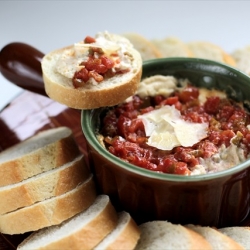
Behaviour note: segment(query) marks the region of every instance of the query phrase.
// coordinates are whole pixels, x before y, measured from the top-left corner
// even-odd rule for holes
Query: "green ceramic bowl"
[[[190,223],[220,227],[225,226],[239,225],[248,217],[250,210],[250,159],[243,163],[230,169],[212,174],[192,176],[183,176],[170,174],[158,173],[137,167],[121,160],[110,153],[106,149],[101,146],[96,137],[99,126],[100,119],[107,108],[92,110],[84,110],[81,117],[82,129],[88,145],[90,162],[91,167],[93,171],[99,188],[101,193],[108,194],[117,208],[130,212],[139,223],[146,221],[160,219],[168,220],[174,223]],[[193,58],[164,58],[144,62],[142,78],[158,74],[167,75],[172,75],[178,78],[188,78],[194,85],[202,87],[219,89],[225,91],[230,97],[239,101],[243,102],[246,107],[249,107],[250,93],[250,78],[246,75],[233,68],[213,61]]]

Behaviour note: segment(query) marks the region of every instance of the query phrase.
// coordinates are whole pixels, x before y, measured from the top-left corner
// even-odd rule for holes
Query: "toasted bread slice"
[[[122,35],[129,39],[129,40],[140,53],[143,61],[162,57],[162,54],[158,48],[149,40],[141,35],[140,35],[136,33],[124,33]]]
[[[87,180],[70,191],[58,196],[50,198],[40,202],[38,202],[30,206],[25,207],[3,215],[0,215],[0,232],[7,234],[21,234],[26,232],[35,231],[47,227],[54,225],[57,225],[70,218],[78,213],[83,211],[89,207],[94,201],[96,197],[96,192],[95,185],[92,174]]]
[[[139,228],[135,222],[132,218],[129,213],[123,211],[118,214],[118,223],[115,229],[100,242],[94,249],[95,250],[131,250],[135,248],[140,237],[140,232]]]
[[[32,205],[36,202],[60,195],[71,190],[88,178],[90,172],[88,168],[85,164],[84,158],[81,154],[72,161],[65,164],[60,167],[45,172],[29,178],[21,182],[14,184],[0,187],[0,200],[3,202],[0,202],[0,214],[4,214],[26,206]]]
[[[244,248],[246,249],[250,249],[250,227],[244,226],[234,226],[232,227],[220,228],[219,231],[231,238],[239,244]]]
[[[50,98],[69,107],[77,109],[91,109],[108,106],[112,106],[120,103],[135,93],[141,78],[142,70],[142,59],[140,54],[126,38],[115,34],[111,34],[107,32],[103,32],[96,35],[92,43],[81,42],[74,45],[53,51],[45,55],[41,63],[46,92]],[[106,63],[102,63],[102,55],[112,61],[114,65],[106,71]],[[88,63],[91,57],[97,60],[92,63]],[[104,72],[100,72],[103,68]]]
[[[81,249],[88,250],[92,249],[107,235],[116,227],[117,223],[117,214],[115,210],[110,202],[109,197],[105,195],[100,195],[89,208],[85,211],[78,214],[72,218],[68,220],[57,226],[52,226],[33,233],[18,246],[17,250],[41,249]]]
[[[76,158],[80,153],[72,132],[68,127],[60,127],[58,128],[53,128],[40,132],[32,137],[13,146],[0,153],[0,187],[20,182],[30,177],[60,166]]]
[[[244,248],[235,241],[229,237],[223,234],[216,229],[211,227],[201,226],[189,224],[190,225],[186,225],[186,227],[200,234],[201,235],[211,244],[212,248],[216,250],[216,249],[239,250],[243,250]]]
[[[164,57],[189,57],[193,56],[193,55],[191,51],[185,43],[178,38],[176,37],[168,37],[164,39],[154,39],[150,41],[158,48],[158,49],[161,53],[163,58]]]
[[[234,51],[233,52],[231,55],[234,59],[236,63],[236,68],[237,68],[243,72],[248,75],[250,75],[250,46],[247,46],[241,49],[238,49]]]
[[[227,64],[231,66],[235,66],[236,65],[235,61],[232,56],[227,53],[220,47],[219,46],[209,42],[199,41],[194,41],[196,42],[191,42],[187,43],[188,48],[189,48],[193,55],[193,57],[201,58],[206,59],[212,60]]]
[[[150,250],[154,249],[155,250],[160,249],[158,250],[167,249],[184,249],[182,250],[195,249],[199,250],[201,249],[205,250],[206,249],[212,249],[211,245],[199,234],[182,226],[182,225],[173,224],[169,222],[165,221],[150,221],[152,222],[147,222],[140,225],[139,227],[141,231],[141,236],[137,246],[136,245],[136,250]]]

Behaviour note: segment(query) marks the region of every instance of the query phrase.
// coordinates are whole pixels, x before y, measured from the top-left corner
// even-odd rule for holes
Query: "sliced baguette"
[[[220,47],[214,44],[209,42],[199,41],[194,41],[196,42],[191,42],[187,43],[187,45],[190,51],[192,52],[193,56],[194,57],[212,60],[228,64],[232,66],[236,66],[235,60],[234,60],[232,56],[227,53]]]
[[[72,218],[66,221],[59,225],[46,228],[32,234],[19,245],[17,249],[20,250],[38,249],[40,250],[45,249],[49,249],[53,250],[58,249],[83,249],[85,250],[92,249],[107,235],[114,229],[117,224],[117,214],[115,210],[110,202],[109,197],[105,195],[100,195],[89,208],[85,211],[78,214]]]
[[[85,55],[86,49],[79,52],[79,48],[83,47],[83,44],[76,46],[72,45],[64,48],[53,51],[44,56],[42,63],[42,69],[46,92],[51,99],[75,109],[92,109],[107,106],[112,106],[120,103],[134,94],[138,86],[142,72],[142,59],[140,54],[126,38],[115,34],[111,34],[106,32],[96,34],[95,38],[99,37],[103,38],[102,42],[97,42],[90,45],[103,49],[109,58],[108,50],[114,50],[120,54],[121,65],[129,65],[129,71],[126,73],[119,73],[112,76],[105,76],[103,81],[99,83],[93,83],[93,78],[82,86],[80,87],[74,87],[72,82],[73,76],[79,66],[80,62],[87,61],[88,56]],[[63,58],[67,57],[65,64],[61,63]],[[58,66],[58,62],[63,65]],[[77,62],[73,64],[77,60]]]
[[[0,187],[20,182],[30,177],[60,166],[72,160],[80,154],[80,152],[71,130],[66,127],[60,127],[58,128],[54,128],[43,131],[32,137],[11,147],[0,153]]]
[[[246,249],[250,249],[250,227],[244,226],[234,226],[236,227],[232,227],[220,228],[219,231],[231,238],[239,244],[244,248]]]
[[[236,67],[240,70],[246,74],[250,75],[250,45],[243,48],[235,50],[231,55],[234,59],[236,63]]]
[[[190,57],[193,55],[192,53],[186,44],[178,38],[176,37],[168,37],[164,39],[154,39],[150,41],[158,48],[158,49],[162,55],[162,57]]]
[[[146,60],[158,58],[162,58],[162,54],[156,46],[150,41],[144,37],[136,33],[124,33],[122,35],[129,39],[129,40],[140,53],[143,61]]]
[[[40,201],[56,196],[60,195],[71,190],[88,178],[90,172],[85,163],[83,155],[80,155],[72,161],[52,170],[48,171],[27,179],[21,182],[14,184],[6,186],[0,187],[0,214],[4,214],[15,210],[19,208],[31,205],[36,202]]]
[[[135,249],[135,247],[140,237],[140,232],[139,228],[132,218],[129,213],[128,213],[124,211],[118,214],[118,223],[115,229],[100,242],[94,249],[95,250],[130,250]]]
[[[86,181],[78,186],[74,189],[68,192],[58,196],[39,202],[27,207],[25,207],[3,215],[0,215],[0,232],[7,234],[21,234],[26,232],[35,231],[42,228],[51,226],[59,224],[80,212],[88,208],[94,201],[96,197],[96,192],[95,185],[92,174]]]
[[[183,250],[194,249],[200,250],[201,249],[212,249],[211,245],[199,234],[182,226],[182,225],[173,224],[169,222],[165,221],[150,221],[152,222],[147,222],[140,225],[139,227],[141,231],[141,236],[137,246],[136,245],[136,250],[146,250],[178,249],[178,250],[183,249]]]
[[[191,224],[187,224],[186,227],[198,233],[204,237],[211,245],[214,250],[224,249],[231,250],[243,250],[244,248],[235,241],[234,240],[218,231],[218,230],[211,227],[205,226],[200,226]]]

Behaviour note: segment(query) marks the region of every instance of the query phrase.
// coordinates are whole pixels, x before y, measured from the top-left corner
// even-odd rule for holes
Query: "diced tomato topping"
[[[85,68],[75,72],[72,81],[75,88],[81,87],[92,78],[98,83],[100,83],[107,77],[113,76],[115,74],[123,74],[128,72],[131,70],[127,69],[123,70],[118,67],[115,68],[115,63],[119,64],[120,60],[117,53],[112,53],[109,57],[105,55],[103,50],[99,47],[95,47],[93,46],[89,48],[89,52],[88,59],[84,61],[79,64],[80,66],[84,66]],[[88,44],[95,43],[96,39],[90,36],[86,36],[84,40],[84,43]],[[110,69],[115,69],[115,71],[114,72]]]
[[[87,82],[89,79],[89,73],[87,69],[86,68],[82,68],[82,69],[74,74],[73,80],[73,84],[75,88],[81,87],[82,86],[82,82]]]
[[[197,99],[199,95],[199,91],[198,88],[191,86],[186,87],[183,91],[182,91],[178,93],[179,100],[183,103],[186,103],[192,100]]]
[[[99,75],[98,72],[94,71],[89,71],[89,75],[90,79],[91,77],[98,83],[102,82],[103,81],[103,77],[100,73]]]
[[[208,97],[204,104],[199,102],[199,90],[194,87],[188,86],[181,92],[177,92],[168,97],[163,97],[161,94],[154,97],[141,98],[138,96],[133,96],[132,100],[121,104],[109,111],[102,121],[103,128],[100,132],[104,135],[107,149],[113,154],[137,166],[154,171],[172,174],[189,175],[193,167],[199,165],[201,158],[207,158],[211,157],[218,152],[219,148],[223,145],[227,147],[233,143],[243,148],[246,156],[250,154],[250,132],[248,128],[250,125],[250,117],[246,110],[231,100],[227,99],[223,99],[217,96]],[[199,123],[206,122],[209,124],[208,131],[208,137],[190,147],[178,146],[171,150],[160,150],[148,145],[142,120],[138,119],[138,115],[144,114],[158,108],[162,105],[174,105],[178,107],[184,119],[192,122]]]
[[[95,38],[94,38],[90,36],[86,36],[84,40],[84,43],[90,44],[91,43],[95,43],[96,42]]]
[[[104,66],[108,69],[109,69],[113,68],[115,64],[113,60],[105,56],[101,56],[101,61]]]
[[[218,111],[220,102],[220,98],[218,96],[214,96],[212,97],[208,97],[204,105],[204,110],[209,114],[216,114]]]

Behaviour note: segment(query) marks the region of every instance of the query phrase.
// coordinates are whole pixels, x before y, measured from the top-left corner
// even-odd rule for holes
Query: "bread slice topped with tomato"
[[[142,70],[142,61],[141,54],[135,49],[130,41],[125,37],[104,31],[98,33],[93,37],[87,36],[81,41],[70,46],[53,51],[45,55],[42,61],[42,70],[46,93],[52,99],[69,107],[77,109],[91,109],[108,106],[112,106],[122,102],[127,98],[135,94],[141,78]]]

